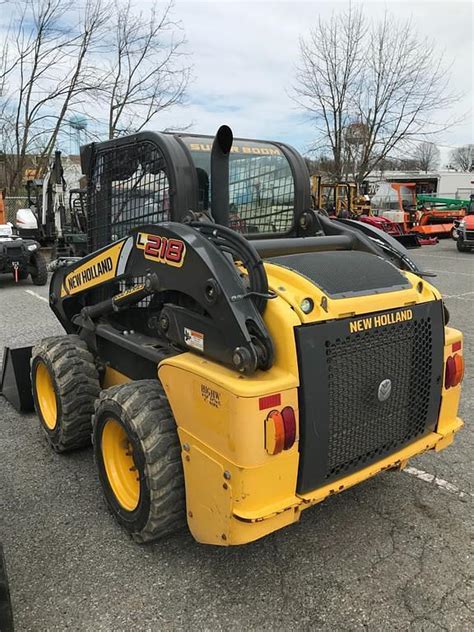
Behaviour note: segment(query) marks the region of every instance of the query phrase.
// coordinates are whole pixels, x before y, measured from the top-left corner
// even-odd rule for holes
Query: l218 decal
[[[139,232],[136,241],[136,248],[144,250],[144,258],[154,261],[176,267],[180,267],[183,265],[186,252],[186,247],[184,242],[180,240],[172,238],[169,239],[163,236]]]

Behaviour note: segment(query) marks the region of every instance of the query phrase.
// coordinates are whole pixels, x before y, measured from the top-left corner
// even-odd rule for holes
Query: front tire
[[[35,285],[42,286],[46,284],[48,279],[48,275],[46,261],[42,254],[38,252],[35,252],[32,257],[32,267],[31,276],[32,280]]]
[[[139,543],[154,541],[179,530],[185,523],[185,502],[184,479],[181,458],[181,449],[175,421],[163,389],[157,380],[141,380],[103,390],[97,403],[93,423],[93,444],[99,477],[107,503],[116,519],[132,536]]]
[[[469,249],[464,245],[464,243],[461,237],[458,237],[457,242],[457,250],[460,252],[465,252]]]
[[[76,335],[66,335],[44,339],[33,348],[31,364],[31,379],[34,403],[43,430],[51,447],[58,452],[73,450],[91,444],[91,420],[94,409],[94,402],[100,391],[99,375],[92,356],[83,340]]]

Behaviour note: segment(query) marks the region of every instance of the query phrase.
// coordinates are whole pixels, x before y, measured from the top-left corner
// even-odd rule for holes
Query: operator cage
[[[127,235],[130,230],[138,225],[159,223],[165,221],[181,221],[191,212],[212,215],[211,190],[211,153],[213,136],[143,132],[135,135],[82,147],[81,154],[83,172],[88,176],[88,237],[90,250],[95,250]],[[265,236],[278,236],[290,234],[295,229],[295,217],[310,206],[309,178],[306,166],[301,156],[291,147],[282,143],[240,139],[234,139],[229,156],[229,227],[245,235],[250,239]]]

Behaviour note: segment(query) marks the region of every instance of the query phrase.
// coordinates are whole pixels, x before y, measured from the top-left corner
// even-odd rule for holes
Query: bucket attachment
[[[34,406],[30,374],[30,360],[33,346],[14,348],[4,347],[3,365],[1,370],[0,389],[0,394],[4,396],[19,412],[30,412],[34,411]]]

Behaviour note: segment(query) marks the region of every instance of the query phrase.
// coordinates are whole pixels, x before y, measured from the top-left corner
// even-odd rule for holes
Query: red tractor
[[[457,249],[461,252],[472,251],[474,248],[474,200],[471,200],[470,209],[463,219],[459,223],[457,227]]]

